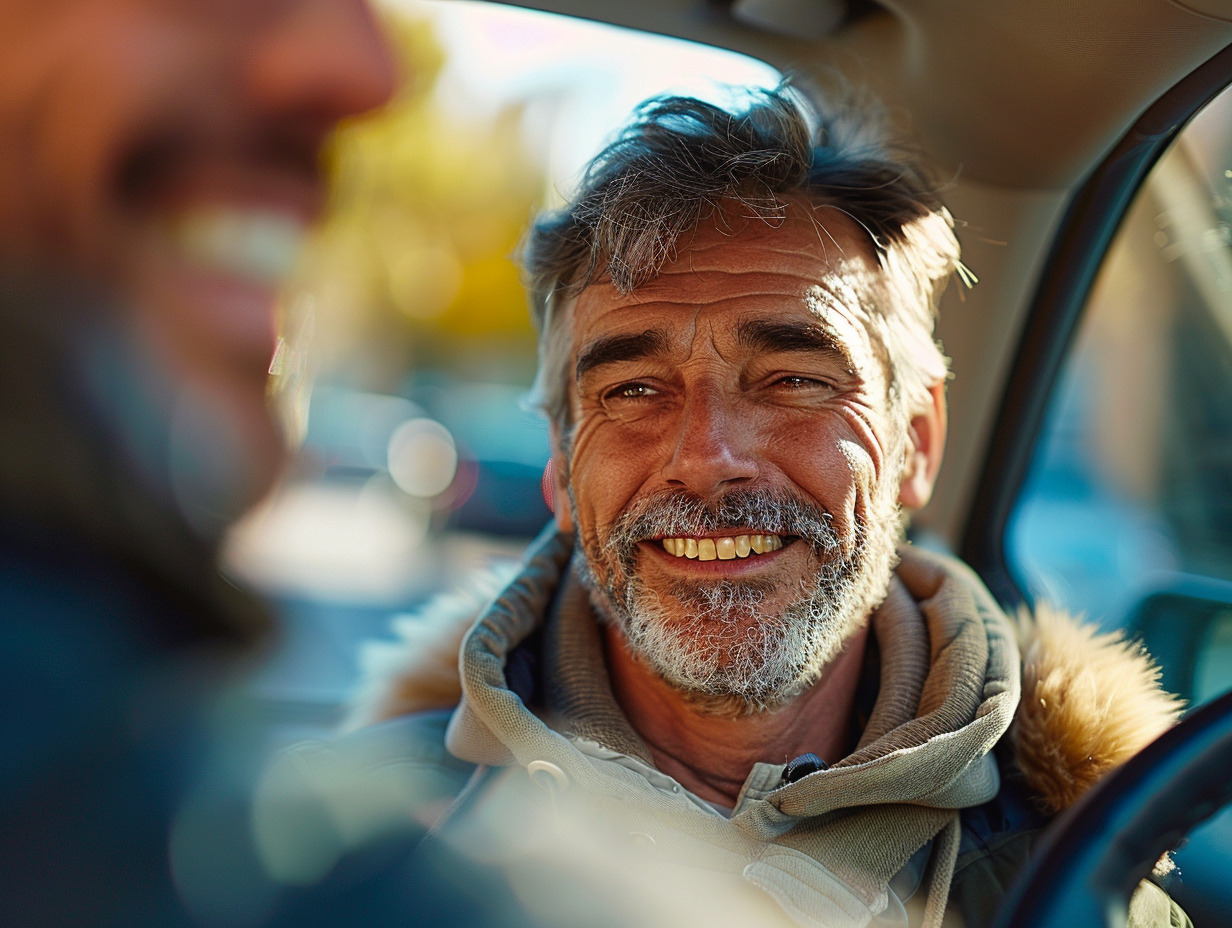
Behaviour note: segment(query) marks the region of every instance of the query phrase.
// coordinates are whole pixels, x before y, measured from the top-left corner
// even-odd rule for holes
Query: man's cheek
[[[589,432],[577,435],[569,468],[570,485],[583,525],[602,526],[605,533],[614,524],[626,501],[623,497],[623,488],[628,478],[628,468],[612,449],[593,441]]]
[[[601,548],[602,539],[595,507],[595,500],[592,494],[588,492],[588,484],[584,477],[586,470],[585,466],[579,467],[575,464],[570,470],[570,498],[573,511],[574,529],[590,560],[595,561]]]
[[[854,442],[842,441],[837,444],[835,453],[825,456],[821,463],[822,471],[829,486],[823,501],[845,554],[849,554],[854,545],[859,528],[869,518],[876,489],[875,468],[867,453]]]

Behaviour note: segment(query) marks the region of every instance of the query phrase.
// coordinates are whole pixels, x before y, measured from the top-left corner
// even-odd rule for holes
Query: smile
[[[166,230],[166,241],[187,262],[203,269],[230,276],[257,286],[277,287],[291,274],[298,260],[302,243],[307,233],[305,220],[287,210],[264,208],[214,205],[190,210],[177,217]]]
[[[690,537],[662,539],[663,548],[671,555],[706,561],[718,559],[725,560],[748,557],[752,554],[759,555],[779,550],[784,546],[781,536],[769,534],[742,534],[737,536],[710,538],[694,538]]]

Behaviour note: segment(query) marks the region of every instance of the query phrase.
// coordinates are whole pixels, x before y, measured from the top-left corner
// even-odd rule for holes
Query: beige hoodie
[[[648,909],[668,922],[763,923],[766,896],[791,923],[822,926],[906,924],[905,897],[924,904],[923,923],[941,925],[962,840],[960,810],[989,802],[1002,786],[992,747],[1010,732],[1016,763],[1043,809],[1052,812],[1072,802],[1094,781],[1174,722],[1180,707],[1156,687],[1156,673],[1141,651],[1049,612],[1023,622],[1025,666],[1010,623],[969,569],[953,560],[906,546],[886,601],[870,619],[880,655],[880,689],[855,752],[818,772],[784,786],[782,763],[770,758],[752,769],[730,818],[653,768],[647,751],[620,711],[608,683],[596,621],[569,564],[571,540],[550,534],[535,544],[517,578],[472,620],[458,601],[429,611],[426,618],[402,622],[400,645],[375,648],[368,657],[369,685],[352,715],[352,726],[429,708],[455,705],[445,743],[456,758],[500,770],[481,791],[479,806],[443,829],[459,847],[505,865],[531,897],[556,897],[548,923],[572,912],[563,885],[591,911],[596,887],[614,908],[638,899],[627,918],[643,925]],[[537,713],[529,710],[507,680],[510,655],[534,634],[542,635]],[[460,638],[460,665],[449,660]],[[656,848],[648,866],[644,847]]]

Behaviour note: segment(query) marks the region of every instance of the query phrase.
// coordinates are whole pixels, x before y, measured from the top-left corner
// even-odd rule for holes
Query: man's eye
[[[638,382],[620,385],[608,391],[604,396],[605,400],[637,399],[649,397],[655,395],[659,392],[647,384]]]
[[[829,388],[831,385],[823,381],[808,377],[791,375],[779,378],[775,383],[775,385],[786,387],[790,389]]]

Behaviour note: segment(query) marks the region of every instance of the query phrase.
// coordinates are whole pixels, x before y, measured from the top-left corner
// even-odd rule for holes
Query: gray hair
[[[522,254],[538,330],[540,363],[533,396],[565,439],[570,422],[567,367],[572,345],[567,308],[579,292],[602,275],[623,294],[653,280],[675,255],[678,239],[709,219],[717,220],[732,206],[769,225],[784,221],[793,199],[838,209],[867,232],[891,298],[874,313],[888,361],[891,391],[913,411],[924,407],[929,389],[946,378],[948,363],[933,335],[939,300],[950,275],[961,268],[952,219],[919,161],[885,139],[881,109],[866,103],[829,108],[786,83],[775,90],[753,91],[747,106],[735,113],[691,97],[655,97],[636,109],[633,121],[591,162],[571,203],[541,215],[531,227]]]

